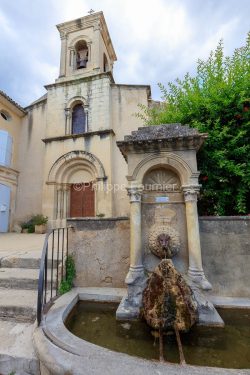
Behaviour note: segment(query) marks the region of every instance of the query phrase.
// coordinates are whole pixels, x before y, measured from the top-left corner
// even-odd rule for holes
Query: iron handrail
[[[64,262],[65,264],[65,255],[68,256],[68,239],[69,227],[62,228],[58,228],[49,230],[46,235],[44,242],[40,264],[39,276],[38,281],[37,306],[37,322],[38,326],[40,325],[45,307],[57,297],[60,283],[59,282],[59,266],[61,265],[62,272],[61,273],[61,281],[67,277],[66,272],[64,274],[63,270],[67,271]],[[49,243],[50,236],[52,236],[51,251],[51,259],[50,282],[50,291],[48,285],[48,270],[49,252],[50,248]],[[56,283],[54,289],[54,262],[56,262]],[[48,290],[50,293],[50,297],[47,301],[47,294]],[[62,235],[62,240],[60,244],[60,237]],[[57,242],[55,239],[57,236]],[[66,241],[65,238],[65,233],[66,235]]]

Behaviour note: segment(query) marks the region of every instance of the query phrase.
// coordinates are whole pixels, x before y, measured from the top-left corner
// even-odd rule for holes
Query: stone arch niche
[[[161,166],[152,167],[144,175],[142,183],[143,187],[141,198],[142,234],[142,247],[145,270],[152,272],[159,262],[159,258],[152,252],[152,247],[156,246],[156,237],[161,231],[174,232],[178,237],[180,244],[180,248],[177,255],[173,257],[173,261],[178,271],[185,273],[188,269],[188,254],[186,222],[185,211],[185,205],[183,193],[181,188],[182,184],[178,174],[166,164]]]
[[[129,136],[125,136],[124,141],[116,142],[128,165],[128,194],[130,198],[130,267],[125,281],[128,287],[128,294],[118,309],[117,315],[118,319],[128,319],[137,317],[140,309],[142,292],[145,287],[148,273],[161,261],[155,255],[157,251],[155,240],[156,235],[163,229],[170,234],[175,247],[173,261],[177,269],[182,273],[186,273],[190,280],[199,288],[206,290],[211,289],[211,285],[205,277],[202,264],[197,207],[197,197],[200,187],[198,182],[199,172],[197,168],[196,154],[207,136],[186,125],[176,124],[165,124],[167,125],[152,126],[140,128]]]
[[[101,196],[105,190],[104,186],[107,178],[106,177],[104,168],[100,160],[95,156],[89,152],[77,150],[78,151],[72,151],[64,155],[57,159],[51,168],[48,175],[47,184],[50,188],[53,211],[52,217],[54,226],[63,225],[70,213],[70,191],[73,184],[77,190],[83,189],[84,184],[98,184],[98,189],[94,189],[95,201],[95,210],[98,211],[99,207],[98,207]]]

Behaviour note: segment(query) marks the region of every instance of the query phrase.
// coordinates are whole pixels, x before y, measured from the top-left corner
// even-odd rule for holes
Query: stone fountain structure
[[[159,263],[159,258],[172,258],[174,265],[178,271],[184,275],[187,282],[191,288],[198,305],[198,320],[199,324],[223,325],[223,322],[212,304],[204,293],[212,288],[203,271],[197,205],[197,198],[200,188],[198,181],[199,173],[197,166],[196,153],[202,145],[207,135],[185,125],[177,124],[166,124],[166,125],[143,127],[133,132],[117,144],[128,165],[128,185],[127,189],[130,200],[130,267],[125,281],[127,285],[128,294],[122,301],[117,311],[117,319],[126,320],[138,318],[142,305],[142,295],[147,283],[148,277]]]

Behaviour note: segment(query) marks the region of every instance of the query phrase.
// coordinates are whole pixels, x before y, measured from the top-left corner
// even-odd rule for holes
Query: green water
[[[159,350],[158,339],[152,335],[152,331],[144,321],[126,322],[116,321],[115,314],[118,305],[113,303],[102,303],[82,301],[77,304],[71,313],[66,323],[66,327],[75,335],[87,341],[112,350],[148,359],[159,359]],[[217,309],[227,325],[223,328],[210,328],[194,327],[189,333],[181,334],[181,337],[185,359],[188,364],[242,369],[245,368],[250,368],[250,310]],[[164,337],[164,356],[166,360],[175,363],[179,363],[179,357],[177,343],[174,335],[169,335]]]

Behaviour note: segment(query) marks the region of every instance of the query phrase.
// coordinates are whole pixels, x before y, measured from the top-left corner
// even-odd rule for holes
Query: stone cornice
[[[84,82],[84,81],[87,82],[100,79],[103,78],[108,77],[111,83],[114,83],[114,79],[112,73],[110,72],[107,72],[103,73],[98,73],[96,74],[94,73],[87,76],[83,76],[81,75],[80,77],[76,76],[73,79],[71,75],[70,78],[63,78],[57,79],[55,83],[49,84],[44,86],[46,90],[59,86],[63,86],[72,85]]]
[[[87,132],[80,134],[72,134],[60,136],[46,138],[41,140],[45,143],[48,143],[56,141],[64,141],[69,139],[84,138],[85,138],[97,135],[101,136],[110,135],[115,135],[114,131],[111,129],[103,129],[105,130],[100,130],[91,132]]]
[[[153,153],[161,151],[186,150],[194,150],[198,151],[204,141],[208,136],[206,133],[199,133],[197,129],[191,128],[187,125],[175,124],[163,124],[163,125],[143,127],[131,133],[131,135],[125,136],[123,141],[118,141],[117,145],[126,160],[127,154],[135,152],[138,153]]]
[[[196,136],[183,137],[164,139],[153,140],[135,141],[126,142],[120,141],[117,142],[117,146],[118,146],[126,161],[127,159],[127,154],[132,152],[141,153],[139,152],[146,153],[154,153],[160,151],[188,150],[194,150],[198,151],[204,142],[204,138],[207,138],[207,135],[202,134],[202,138],[200,134]]]

